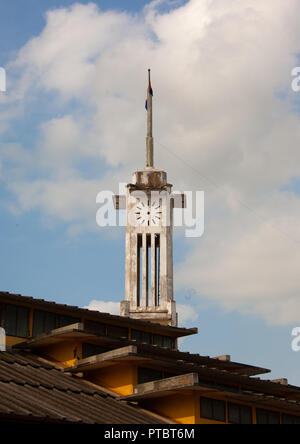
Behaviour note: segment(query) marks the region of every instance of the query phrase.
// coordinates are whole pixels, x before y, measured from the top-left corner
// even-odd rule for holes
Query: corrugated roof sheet
[[[92,386],[80,379],[66,374],[61,370],[40,360],[36,357],[25,352],[17,352],[9,351],[0,353],[0,416],[33,419],[52,422],[53,421],[77,423],[122,424],[159,424],[168,423],[129,404],[119,401],[100,389]]]

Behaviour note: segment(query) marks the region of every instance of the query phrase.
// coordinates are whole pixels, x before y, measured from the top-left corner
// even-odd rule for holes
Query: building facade
[[[158,324],[127,317],[106,314],[6,293],[0,293],[0,323],[7,333],[7,352],[0,352],[0,420],[28,421],[41,420],[41,406],[48,405],[47,417],[42,420],[48,422],[56,421],[57,405],[67,405],[65,415],[72,423],[79,416],[84,423],[110,423],[114,417],[106,414],[104,404],[96,416],[87,413],[80,401],[82,397],[74,398],[71,404],[60,392],[64,386],[73,394],[75,384],[79,384],[83,394],[87,396],[88,387],[94,387],[98,403],[120,402],[128,407],[118,418],[118,423],[241,424],[300,424],[300,387],[290,386],[286,380],[273,381],[262,379],[257,375],[266,375],[270,370],[252,365],[232,362],[229,356],[210,357],[182,352],[177,349],[177,338],[197,334],[197,329],[187,329]],[[57,388],[44,368],[50,367],[65,377]],[[29,365],[31,371],[25,372],[24,365]],[[26,406],[27,415],[21,414]],[[136,417],[131,408],[136,408]],[[34,390],[34,396],[27,391]],[[36,370],[40,365],[43,371]]]
[[[10,421],[14,423],[39,422],[48,423],[157,424],[300,424],[300,388],[290,385],[286,379],[274,381],[263,379],[270,370],[254,365],[232,362],[229,355],[210,357],[178,351],[178,338],[196,334],[196,328],[179,328],[173,291],[173,208],[184,208],[184,196],[174,196],[165,171],[154,168],[152,125],[152,89],[150,75],[147,96],[147,121],[146,168],[135,172],[132,181],[127,188],[127,196],[115,196],[116,209],[127,208],[125,298],[121,303],[121,317],[18,295],[0,292],[0,327],[6,334],[6,351],[0,351],[0,421]]]

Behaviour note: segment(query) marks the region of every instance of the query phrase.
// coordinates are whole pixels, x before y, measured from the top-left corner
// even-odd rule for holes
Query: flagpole
[[[152,97],[151,76],[151,71],[152,70],[148,69],[149,84],[147,94],[147,135],[146,146],[147,150],[146,159],[146,167],[151,168],[155,167],[154,166],[153,157],[153,136],[152,131],[153,127],[152,102]]]

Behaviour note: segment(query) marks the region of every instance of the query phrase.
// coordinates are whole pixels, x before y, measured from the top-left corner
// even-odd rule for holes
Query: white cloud
[[[217,302],[228,309],[237,309],[254,313],[273,323],[288,323],[296,321],[299,305],[299,247],[299,198],[280,192],[281,187],[300,174],[300,122],[292,107],[296,97],[291,90],[291,69],[298,64],[297,55],[300,51],[300,21],[298,0],[273,0],[271,9],[269,0],[214,0],[191,0],[186,4],[165,14],[160,12],[159,5],[164,2],[153,2],[139,15],[115,12],[102,12],[92,3],[53,10],[46,15],[47,23],[42,33],[28,42],[20,51],[11,68],[21,70],[21,80],[7,100],[10,108],[5,113],[0,130],[6,132],[18,112],[35,109],[32,99],[49,93],[49,110],[54,114],[38,124],[34,146],[24,156],[24,148],[17,144],[8,157],[7,148],[0,148],[2,178],[15,196],[14,206],[21,211],[40,209],[44,215],[70,224],[70,230],[93,229],[95,221],[95,196],[102,189],[117,189],[117,182],[130,181],[130,172],[144,166],[146,116],[143,108],[146,84],[146,70],[150,64],[153,70],[155,147],[155,164],[168,170],[177,189],[204,189],[206,193],[206,233],[202,239],[193,241],[187,258],[176,271],[177,282],[180,287],[193,287],[203,297]],[[98,178],[85,172],[83,165],[87,161],[102,166]],[[164,144],[175,156],[164,149]],[[9,168],[4,165],[9,157]]]
[[[90,88],[91,83],[96,75],[95,61],[107,48],[111,48],[114,43],[118,42],[123,33],[129,31],[130,21],[128,15],[112,12],[100,13],[96,5],[92,3],[85,5],[77,3],[67,9],[62,8],[49,11],[46,16],[47,24],[41,35],[30,40],[20,52],[16,62],[16,66],[25,66],[32,80],[38,80],[38,86],[42,88],[55,89],[66,96],[85,96],[85,90]]]
[[[62,168],[64,172],[80,159],[82,159],[84,154],[82,148],[83,143],[80,122],[76,122],[73,117],[69,115],[66,115],[61,118],[55,118],[41,125],[41,138],[42,138],[39,152],[41,165],[45,162],[45,167],[50,168],[56,172]]]
[[[103,313],[107,313],[120,316],[120,303],[115,302],[111,302],[96,300],[94,300],[90,302],[88,306],[83,307],[83,308],[94,311],[98,311]]]
[[[110,301],[92,300],[86,307],[82,307],[90,310],[113,314],[116,315],[120,315],[120,303]],[[177,311],[178,313],[180,326],[184,326],[191,321],[197,321],[198,315],[193,307],[185,304],[177,304]]]
[[[199,314],[195,309],[195,307],[185,304],[176,304],[177,311],[178,315],[178,320],[179,326],[190,326],[191,322],[195,322],[198,318]]]
[[[235,218],[223,216],[222,227],[218,221],[212,221],[206,231],[204,237],[197,242],[197,246],[188,256],[187,260],[179,266],[175,273],[178,286],[194,288],[201,297],[217,302],[226,309],[232,310],[236,309],[262,316],[271,324],[283,324],[297,322],[299,318],[300,301],[299,288],[300,280],[298,271],[300,239],[300,230],[298,222],[300,215],[300,203],[298,198],[287,193],[269,200],[266,208],[256,209],[255,214],[245,210],[244,214],[238,213]],[[263,217],[264,211],[268,216]]]

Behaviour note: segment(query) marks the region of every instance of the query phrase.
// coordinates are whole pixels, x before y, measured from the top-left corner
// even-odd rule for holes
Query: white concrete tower
[[[126,253],[125,290],[125,300],[121,302],[121,315],[137,319],[145,320],[172,326],[177,326],[176,304],[173,298],[173,207],[183,207],[183,195],[172,195],[172,185],[167,183],[167,175],[165,171],[154,168],[154,157],[152,127],[152,103],[153,93],[149,71],[149,83],[146,102],[147,116],[146,163],[145,169],[137,171],[133,174],[132,183],[127,185],[126,207],[127,211]],[[122,196],[115,196],[115,208],[120,209],[125,207],[125,201],[122,205]]]

